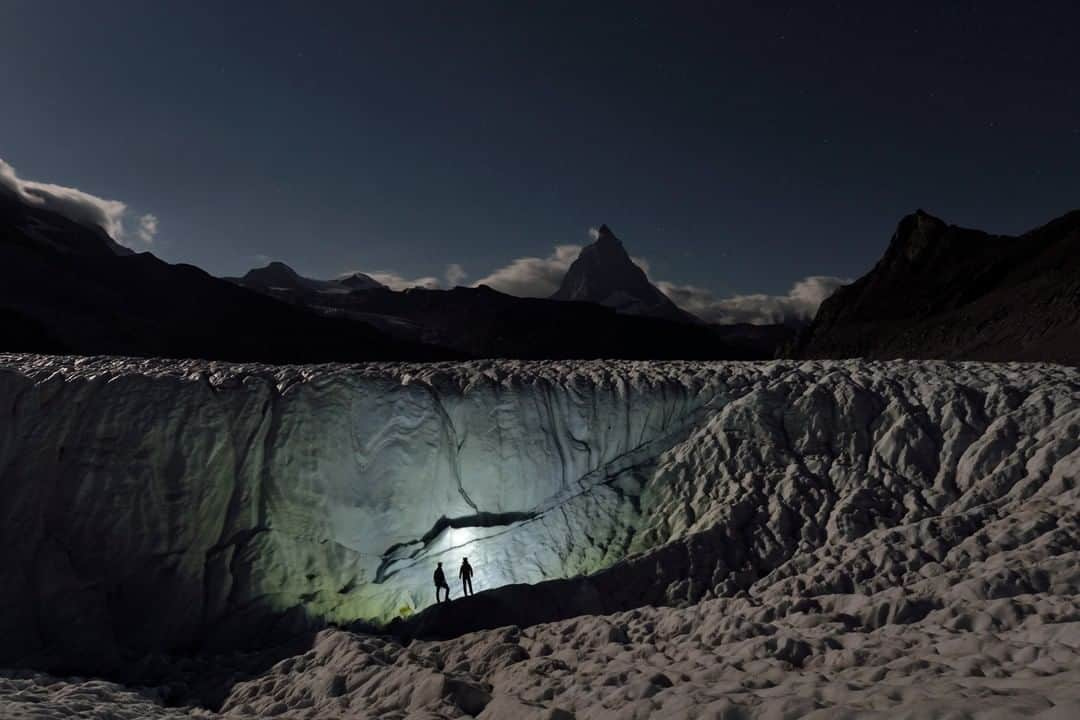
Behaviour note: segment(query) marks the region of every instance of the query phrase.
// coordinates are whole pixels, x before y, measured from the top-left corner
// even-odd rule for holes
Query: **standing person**
[[[473,595],[472,578],[473,570],[466,557],[464,558],[460,569],[459,576],[461,578],[463,586],[463,591],[466,596]]]
[[[445,577],[441,562],[439,562],[433,577],[436,588],[436,593],[437,603],[441,603],[443,601],[441,597],[441,590],[446,590],[446,601],[449,601],[449,587]]]

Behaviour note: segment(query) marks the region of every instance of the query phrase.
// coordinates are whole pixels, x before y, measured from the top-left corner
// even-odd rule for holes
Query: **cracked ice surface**
[[[1057,366],[850,361],[745,363],[495,362],[274,367],[207,362],[0,355],[0,474],[6,496],[0,536],[2,627],[12,657],[79,636],[98,647],[177,648],[201,641],[222,643],[310,617],[333,620],[380,619],[431,603],[430,572],[441,559],[452,579],[463,554],[477,568],[476,589],[594,571],[631,554],[669,545],[695,533],[714,532],[716,550],[672,596],[687,599],[734,593],[775,572],[797,593],[815,585],[845,592],[945,558],[930,529],[919,561],[869,554],[863,574],[835,573],[837,548],[879,530],[1070,490],[1080,472],[1080,372]]]

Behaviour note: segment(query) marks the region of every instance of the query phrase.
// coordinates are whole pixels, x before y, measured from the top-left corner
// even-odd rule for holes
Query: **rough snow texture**
[[[579,718],[718,718],[841,717],[839,710],[860,711],[866,716],[899,717],[899,707],[914,716],[939,716],[948,710],[962,717],[1046,716],[1068,718],[1080,711],[1080,620],[1074,600],[1021,595],[986,603],[947,589],[944,583],[936,585],[945,607],[917,621],[897,592],[874,597],[830,596],[798,601],[709,600],[687,609],[648,608],[606,617],[588,617],[521,630],[513,627],[471,635],[443,643],[415,642],[406,650],[392,642],[338,632],[323,633],[309,653],[280,663],[263,677],[236,686],[222,710],[229,716],[264,717],[286,707],[285,717],[388,718],[423,709],[437,717],[560,718],[560,710]]]
[[[708,600],[688,608],[644,608],[606,617],[589,616],[525,629],[510,626],[439,643],[416,641],[406,648],[392,640],[337,631],[320,632],[310,651],[281,661],[260,677],[234,685],[218,713],[192,707],[186,710],[196,718],[380,719],[477,717],[485,720],[677,718],[720,720],[803,718],[997,720],[1016,717],[1067,720],[1080,716],[1080,617],[1076,595],[1031,594],[994,582],[985,568],[973,567],[964,588],[952,588],[945,576],[912,584],[917,600],[905,600],[903,587],[871,595],[828,595],[798,599],[773,594],[778,588],[761,587],[762,597]],[[101,682],[25,675],[0,680],[0,715],[12,718],[64,718],[81,709],[83,717],[178,719],[186,711],[154,703],[162,692],[133,690]],[[925,615],[916,606],[927,599],[941,606]],[[989,601],[987,590],[1006,596]]]
[[[2,356],[0,391],[0,475],[5,495],[0,526],[0,629],[4,661],[55,655],[108,667],[116,650],[223,646],[321,620],[381,619],[431,603],[430,572],[441,559],[452,579],[463,554],[477,568],[476,589],[569,576],[609,566],[628,553],[640,559],[606,571],[642,574],[653,554],[661,564],[665,547],[689,547],[692,569],[658,589],[670,603],[750,592],[752,599],[708,601],[691,610],[648,610],[656,627],[685,613],[716,613],[708,642],[671,634],[672,660],[716,665],[709,652],[743,663],[748,679],[761,675],[731,644],[790,632],[822,657],[849,657],[853,674],[878,657],[883,666],[909,654],[887,638],[890,623],[916,623],[920,652],[930,653],[935,632],[989,632],[1004,612],[1008,631],[1027,637],[1033,623],[1062,623],[1076,616],[1080,443],[1080,371],[1063,367],[902,362],[643,363],[623,362],[324,366],[280,368],[195,362]],[[1075,630],[1061,625],[1061,638],[1052,662],[1075,670]],[[823,646],[847,622],[858,643],[882,641],[874,650]],[[565,701],[579,712],[605,701],[591,680],[591,696]],[[1005,661],[1004,650],[967,648],[967,656]],[[474,682],[496,684],[493,676],[471,671]],[[580,664],[602,663],[585,647]]]
[[[179,720],[191,718],[209,718],[215,716],[200,709],[164,708],[156,691],[136,691],[114,683],[94,679],[74,678],[61,679],[29,671],[0,671],[0,716],[7,720],[48,720],[64,718],[87,718],[115,720]]]

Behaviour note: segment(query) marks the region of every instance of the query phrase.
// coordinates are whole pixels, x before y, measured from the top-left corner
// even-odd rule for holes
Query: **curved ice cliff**
[[[431,604],[433,564],[443,561],[457,597],[456,568],[466,554],[477,570],[476,590],[590,573],[635,556],[625,567],[671,602],[734,594],[769,574],[783,572],[880,529],[969,514],[998,504],[1067,495],[1080,475],[1080,371],[1059,366],[847,361],[744,363],[520,362],[273,367],[187,361],[0,355],[0,638],[0,662],[53,654],[232,646],[313,621],[384,620]],[[674,578],[650,558],[674,546],[686,547],[691,567]],[[928,538],[924,563],[940,554]]]

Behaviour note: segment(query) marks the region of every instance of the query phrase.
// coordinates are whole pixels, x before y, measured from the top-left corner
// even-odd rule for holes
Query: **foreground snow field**
[[[926,362],[578,363],[479,362],[459,364],[272,367],[196,362],[6,355],[0,363],[0,470],[5,496],[0,536],[2,661],[120,675],[127,657],[146,651],[230,649],[328,621],[384,620],[431,604],[430,573],[438,559],[454,574],[462,556],[470,557],[482,598],[528,598],[517,624],[532,624],[545,598],[567,620],[403,645],[397,640],[327,629],[303,652],[228,688],[221,712],[231,717],[783,717],[1073,717],[1080,716],[1080,371],[1060,366]],[[0,679],[0,717],[61,717],[65,708],[102,706],[102,717],[212,716],[211,711],[160,707],[161,693],[13,670]],[[499,586],[574,578],[521,591]],[[195,667],[174,671],[182,684],[194,681]]]
[[[1074,573],[1070,593],[1025,592],[1000,580],[999,558],[992,556],[961,573],[948,573],[870,595],[827,595],[793,601],[765,583],[752,598],[708,600],[687,608],[644,608],[604,617],[590,616],[529,628],[500,628],[441,642],[414,641],[407,649],[394,640],[330,630],[319,634],[310,651],[282,661],[258,678],[234,685],[219,713],[199,708],[163,708],[160,690],[136,691],[103,681],[61,680],[27,672],[0,676],[0,716],[7,718],[373,718],[613,718],[762,718],[1037,718],[1063,720],[1080,717],[1080,613]],[[1035,560],[1041,553],[1022,552],[1001,564],[1027,564],[1061,578],[1060,568],[1076,562],[1075,552],[1051,562]],[[939,607],[922,616],[922,603]]]

